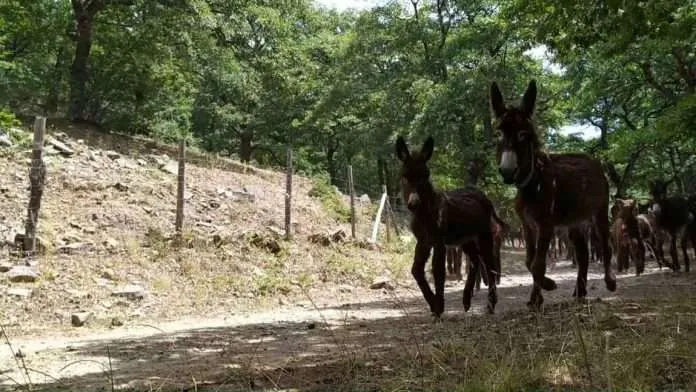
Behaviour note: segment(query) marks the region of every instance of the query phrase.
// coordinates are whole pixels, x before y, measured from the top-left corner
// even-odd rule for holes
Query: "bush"
[[[311,197],[318,198],[321,202],[325,210],[332,214],[335,219],[343,223],[350,223],[350,208],[344,201],[341,195],[334,187],[325,176],[321,176],[314,179],[314,185],[308,194]]]

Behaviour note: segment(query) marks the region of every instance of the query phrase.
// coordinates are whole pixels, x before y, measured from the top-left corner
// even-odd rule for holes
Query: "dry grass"
[[[160,339],[134,340],[120,346],[111,346],[109,359],[100,359],[101,366],[114,361],[113,373],[95,374],[93,378],[63,379],[64,389],[55,384],[42,390],[90,390],[98,385],[130,385],[125,390],[164,390],[235,391],[252,390],[355,391],[644,391],[683,391],[696,389],[696,297],[688,287],[677,288],[658,298],[640,301],[590,302],[582,305],[566,302],[548,306],[541,315],[522,310],[509,312],[500,316],[457,316],[435,325],[425,317],[410,314],[408,301],[393,298],[405,311],[398,317],[375,320],[345,320],[339,323],[321,316],[325,311],[313,305],[321,320],[309,332],[304,325],[253,326],[249,329],[238,327],[231,330],[206,330]],[[106,348],[96,345],[79,350],[92,357]],[[197,354],[181,356],[193,348]],[[171,359],[149,359],[154,352],[158,357]]]

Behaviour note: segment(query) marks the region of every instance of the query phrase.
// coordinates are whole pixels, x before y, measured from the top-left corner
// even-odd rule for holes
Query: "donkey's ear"
[[[537,88],[535,79],[532,79],[529,83],[527,89],[522,97],[521,108],[527,115],[531,116],[534,112],[537,93]]]
[[[402,136],[397,137],[396,146],[396,154],[398,159],[403,162],[407,159],[410,155],[407,144]]]
[[[421,155],[424,160],[427,161],[432,157],[432,155],[434,148],[434,140],[432,136],[429,136],[424,143],[421,149]]]
[[[496,82],[495,81],[491,84],[489,100],[490,108],[495,117],[501,117],[505,111],[505,107],[504,100],[503,96]]]

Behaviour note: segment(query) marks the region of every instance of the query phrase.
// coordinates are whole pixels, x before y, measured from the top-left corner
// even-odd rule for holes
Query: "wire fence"
[[[114,192],[99,203],[113,219],[121,219],[117,207],[127,203],[127,207],[149,215],[160,214],[158,221],[170,222],[168,227],[159,227],[164,232],[173,232],[178,238],[190,232],[202,232],[213,235],[224,228],[234,236],[250,231],[266,231],[290,241],[299,236],[307,238],[351,238],[358,241],[379,242],[403,231],[404,210],[399,208],[398,196],[386,196],[374,201],[367,194],[355,195],[351,168],[336,176],[330,186],[295,173],[292,150],[288,148],[285,172],[263,169],[189,148],[182,142],[176,147],[128,137],[106,136],[93,141],[95,135],[46,135],[46,118],[37,117],[34,127],[34,139],[30,175],[30,198],[22,246],[27,256],[34,257],[36,245],[36,229],[40,215],[41,199],[46,184],[60,177],[63,187],[71,187],[77,190],[94,186],[95,170]],[[59,154],[66,158],[80,156],[70,168],[51,162],[51,157]],[[148,196],[138,200],[125,196],[134,190]],[[93,143],[93,148],[79,148]],[[171,202],[171,208],[161,207]]]

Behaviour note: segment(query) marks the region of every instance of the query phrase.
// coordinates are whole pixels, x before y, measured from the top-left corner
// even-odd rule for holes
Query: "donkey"
[[[681,236],[681,246],[684,258],[685,269],[686,273],[690,271],[690,262],[687,251],[688,247],[688,242],[690,239],[696,251],[696,225],[693,223],[696,210],[691,200],[681,196],[667,196],[667,187],[671,181],[656,180],[650,183],[650,194],[653,200],[653,211],[657,228],[663,230],[669,234],[671,242],[670,243],[671,268],[675,271],[679,271],[680,267],[677,250],[677,238]],[[657,247],[662,247],[661,241],[658,241]]]
[[[643,240],[646,249],[655,260],[661,270],[664,262],[662,248],[662,233],[658,232],[655,221],[655,215],[650,211],[643,213],[637,214],[638,225],[641,237]],[[660,249],[656,248],[659,244]]]
[[[430,172],[427,164],[433,154],[434,142],[433,137],[428,137],[419,152],[411,154],[403,137],[399,136],[396,142],[396,155],[401,162],[400,179],[402,196],[411,214],[410,228],[417,240],[412,268],[411,272],[434,316],[438,319],[444,311],[445,260],[446,247],[460,246],[465,254],[474,262],[469,267],[463,295],[463,303],[465,311],[469,310],[473,294],[474,280],[478,273],[479,267],[483,267],[484,281],[488,283],[488,312],[493,314],[497,299],[495,276],[500,271],[496,269],[493,234],[491,224],[492,219],[503,226],[507,226],[498,216],[490,199],[481,191],[471,186],[448,191],[436,190],[430,180]],[[432,267],[435,286],[434,295],[426,279],[424,268],[433,249]]]
[[[602,249],[601,255],[604,263],[604,279],[607,289],[612,292],[616,290],[616,278],[611,269],[611,251],[609,245],[609,224],[607,212],[609,208],[609,185],[600,161],[582,153],[549,154],[544,152],[535,126],[534,117],[537,89],[535,80],[531,80],[524,94],[520,106],[506,105],[502,94],[496,82],[491,83],[490,104],[495,128],[501,133],[496,154],[500,173],[505,184],[516,184],[515,210],[523,225],[526,245],[526,265],[533,277],[534,283],[528,304],[534,311],[540,309],[543,302],[542,289],[548,291],[557,289],[556,282],[546,276],[546,254],[556,226],[568,226],[569,237],[574,246],[579,267],[574,295],[579,301],[587,296],[588,250],[586,235],[580,224],[590,222],[597,227]]]
[[[637,217],[638,213],[636,201],[633,199],[617,199],[615,201],[615,210],[616,216],[613,224],[612,233],[612,237],[617,260],[618,272],[628,271],[631,259],[634,261],[636,269],[636,277],[644,272],[645,258],[645,249],[644,240],[640,228],[640,223]]]

